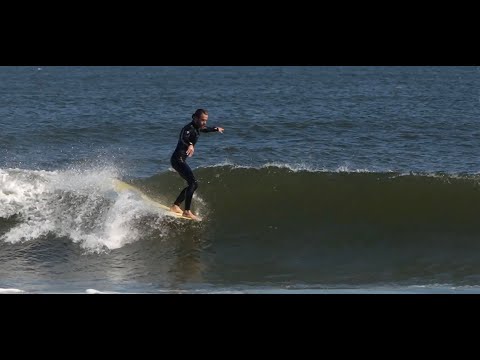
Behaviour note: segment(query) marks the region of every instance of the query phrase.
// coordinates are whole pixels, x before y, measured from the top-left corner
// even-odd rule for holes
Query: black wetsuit
[[[188,185],[181,192],[174,203],[174,204],[178,206],[185,200],[185,210],[190,210],[193,194],[198,187],[198,183],[190,167],[186,162],[188,156],[186,152],[190,144],[195,146],[196,142],[197,142],[201,132],[211,132],[218,131],[218,127],[207,127],[204,129],[198,129],[193,121],[182,128],[177,146],[171,157],[171,166],[179,173],[182,178],[186,180]]]

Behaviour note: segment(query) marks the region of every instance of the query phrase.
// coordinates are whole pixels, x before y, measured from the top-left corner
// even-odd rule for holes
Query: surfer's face
[[[208,118],[208,115],[206,114],[201,114],[200,116],[195,119],[197,126],[202,129],[206,127],[207,122]]]

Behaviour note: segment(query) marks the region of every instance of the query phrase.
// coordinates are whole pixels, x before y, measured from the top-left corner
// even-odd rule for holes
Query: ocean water
[[[476,67],[303,67],[299,66],[247,67],[76,67],[25,66],[0,68],[0,293],[480,293],[480,69]],[[189,163],[200,183],[191,208],[205,220],[194,222],[172,219],[151,207],[131,192],[115,193],[112,182],[115,177],[134,184],[163,203],[170,204],[186,184],[168,163],[180,131],[198,107],[209,110],[209,126],[222,126],[226,132],[202,134]]]

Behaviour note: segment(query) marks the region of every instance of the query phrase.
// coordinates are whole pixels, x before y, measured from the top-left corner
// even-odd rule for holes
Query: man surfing
[[[218,132],[223,133],[224,129],[220,127],[207,127],[208,115],[208,111],[204,109],[197,109],[192,116],[192,121],[182,128],[176,148],[171,157],[171,165],[180,175],[183,179],[187,181],[187,186],[181,192],[171,207],[171,212],[179,213],[194,220],[201,220],[196,216],[190,211],[193,194],[198,187],[197,181],[190,167],[186,162],[187,157],[193,156],[195,149],[195,145],[197,142],[201,132]],[[180,204],[185,200],[185,210],[181,211]]]

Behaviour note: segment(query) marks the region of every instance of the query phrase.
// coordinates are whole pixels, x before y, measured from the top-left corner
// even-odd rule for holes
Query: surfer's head
[[[205,128],[207,123],[208,117],[208,111],[204,109],[197,109],[193,115],[192,113],[192,118],[195,124],[198,128]]]

